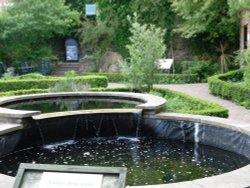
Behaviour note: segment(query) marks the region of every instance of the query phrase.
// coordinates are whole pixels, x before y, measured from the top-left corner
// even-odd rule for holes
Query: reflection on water
[[[104,109],[125,108],[135,108],[136,104],[139,104],[137,103],[128,103],[128,101],[114,100],[111,99],[107,101],[103,100],[91,99],[93,100],[87,99],[74,99],[68,98],[70,99],[63,99],[43,100],[38,100],[32,101],[32,100],[20,103],[8,105],[7,107],[12,109],[23,110],[27,110],[40,111],[43,113],[59,112],[64,111],[82,110],[97,109]]]
[[[226,151],[211,147],[200,145],[196,152],[193,143],[174,142],[162,139],[151,139],[127,137],[119,137],[117,138],[96,138],[76,140],[70,140],[63,142],[31,148],[0,158],[0,173],[15,176],[18,166],[21,162],[30,163],[55,164],[93,166],[120,166],[128,168],[127,181],[127,185],[135,185],[158,184],[184,181],[196,179],[218,174],[236,169],[245,165],[249,164],[249,160],[239,155]]]

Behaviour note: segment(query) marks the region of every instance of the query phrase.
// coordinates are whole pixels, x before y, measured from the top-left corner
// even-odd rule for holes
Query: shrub
[[[193,97],[183,93],[166,89],[160,88],[154,88],[154,91],[156,91],[162,94],[167,101],[166,107],[166,111],[169,112],[184,113],[191,114],[195,114],[211,116],[224,117],[228,117],[228,110],[225,108],[215,103],[200,99]]]
[[[157,79],[157,84],[173,84],[190,83],[195,83],[199,82],[199,78],[197,74],[158,74],[156,75]]]
[[[124,64],[122,71],[123,76],[125,77],[127,82],[129,83],[131,87],[141,90],[145,89],[149,91],[151,90],[156,79],[155,75],[158,71],[158,68],[155,62],[159,59],[163,57],[166,50],[166,48],[164,44],[164,40],[165,30],[158,28],[154,25],[150,24],[140,24],[137,20],[136,16],[131,25],[131,30],[132,35],[129,39],[131,43],[125,47],[129,50],[129,62]]]
[[[23,79],[21,80],[30,79],[45,79],[50,77],[47,77],[41,74],[37,73],[28,73],[30,74],[26,74],[16,77],[16,79]]]
[[[242,80],[243,80],[243,70],[235,70],[237,71],[232,71],[225,74],[222,74],[211,77],[208,80],[210,94],[211,93],[233,101],[248,108],[250,107],[249,105],[250,97],[250,89],[243,84],[237,83],[238,82]]]
[[[89,73],[85,72],[80,75],[86,76],[88,75],[95,76],[104,76],[108,78],[108,82],[123,82],[124,80],[124,79],[121,74],[117,73]]]
[[[61,80],[65,80],[67,78],[55,77],[50,77],[52,78],[44,79],[40,79],[18,80],[14,80],[0,81],[0,92],[18,90],[37,89],[47,89],[50,87],[51,87]],[[106,77],[102,76],[79,76],[79,77],[71,78],[77,82],[82,84],[83,85],[88,85],[91,87],[107,87],[108,82]]]
[[[11,96],[20,95],[31,94],[42,93],[46,93],[49,91],[46,89],[31,89],[29,90],[20,90],[12,91],[4,92],[0,92],[0,96]]]
[[[197,74],[201,82],[202,82],[206,81],[208,77],[213,75],[218,72],[218,64],[207,62],[209,61],[203,61],[196,60],[192,61],[185,61],[179,62],[183,73],[190,74]]]
[[[197,74],[156,74],[156,80],[155,84],[171,84],[188,83],[195,83],[199,82],[199,78]],[[124,82],[124,79],[122,75],[118,73],[82,73],[82,75],[92,75],[105,76],[107,77],[109,82]]]

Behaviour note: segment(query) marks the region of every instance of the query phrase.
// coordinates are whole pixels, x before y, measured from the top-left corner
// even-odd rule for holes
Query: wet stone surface
[[[62,164],[67,165],[98,166],[122,166],[128,168],[127,181],[127,185],[138,185],[157,184],[177,182],[195,179],[219,174],[233,170],[249,164],[250,160],[234,153],[207,146],[200,145],[192,143],[186,143],[161,139],[120,137],[116,138],[96,138],[76,140],[69,140],[65,142],[51,144],[40,147],[32,147],[0,158],[0,172],[8,175],[15,176],[20,163]]]

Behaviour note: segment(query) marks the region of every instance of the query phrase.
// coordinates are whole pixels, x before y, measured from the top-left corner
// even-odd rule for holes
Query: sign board
[[[78,48],[76,40],[72,39],[68,39],[68,41],[67,39],[65,43],[66,53],[66,61],[78,61]]]
[[[60,165],[36,164],[26,164],[22,163],[19,168],[13,188],[125,188],[125,184],[126,176],[127,169],[123,167],[100,167],[82,166]]]
[[[86,4],[85,7],[85,12],[86,16],[95,16],[96,14],[96,4]]]
[[[102,174],[81,174],[65,173],[45,172],[42,174],[41,181],[41,182],[39,186],[41,188],[101,188],[103,176]]]
[[[174,60],[175,59],[159,59],[156,63],[158,64],[160,69],[164,69],[169,70],[173,64]]]

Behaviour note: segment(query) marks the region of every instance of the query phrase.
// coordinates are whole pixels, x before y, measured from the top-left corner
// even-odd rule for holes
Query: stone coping
[[[0,135],[3,135],[11,132],[15,132],[14,131],[23,129],[23,125],[19,124],[9,123],[0,123]]]
[[[118,100],[116,99],[125,100],[126,102],[130,101],[133,103],[137,102],[138,103],[136,107],[138,109],[149,111],[155,111],[155,113],[161,111],[165,106],[166,101],[164,98],[148,94],[133,93],[123,92],[64,92],[60,93],[54,93],[36,94],[16,96],[6,97],[0,98],[0,106],[7,105],[5,104],[11,103],[15,103],[22,102],[28,100],[35,100],[59,98],[76,97],[84,97],[99,100],[101,99],[106,100]],[[6,108],[0,107],[0,117],[4,117],[23,118],[41,114],[41,112],[39,111],[32,111],[14,110]]]
[[[130,186],[128,187],[141,188],[187,188],[185,187],[192,188],[209,188],[213,187],[224,188],[245,188],[250,186],[250,180],[249,176],[250,172],[250,165],[241,168],[230,172],[219,175],[214,176],[195,180],[177,183],[165,184],[154,185],[136,186]],[[250,135],[250,124],[239,122],[221,118],[212,117],[196,115],[183,114],[169,113],[160,113],[148,118],[161,119],[166,119],[180,121],[188,121],[206,124],[209,126],[214,126],[226,128],[238,131],[248,135]],[[15,178],[0,174],[0,185],[4,185],[3,187],[7,188],[11,188],[15,179]]]
[[[143,111],[139,109],[97,109],[95,110],[87,110],[69,111],[64,112],[48,113],[42,114],[33,116],[34,121],[35,120],[39,120],[52,118],[59,117],[70,116],[79,115],[96,114],[110,114],[108,113],[116,114],[123,113],[121,114],[128,113],[140,113]]]

